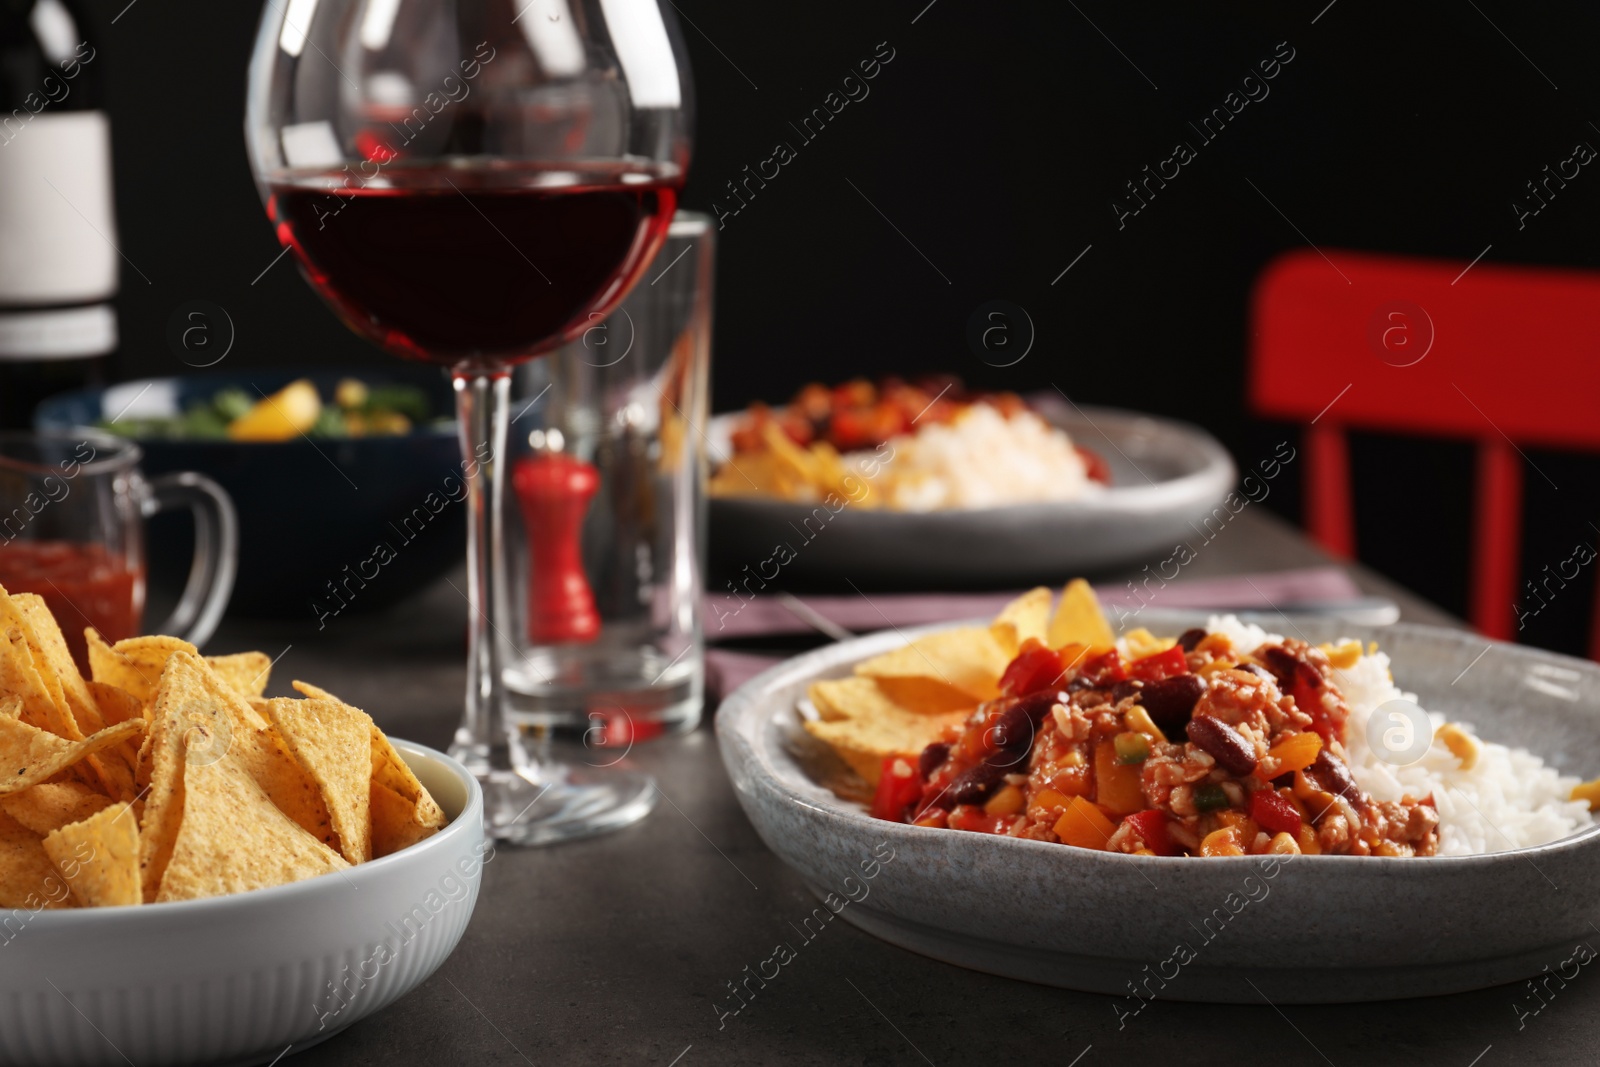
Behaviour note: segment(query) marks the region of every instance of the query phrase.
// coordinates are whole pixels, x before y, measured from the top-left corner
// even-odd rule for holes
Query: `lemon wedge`
[[[261,400],[228,426],[229,439],[240,441],[284,441],[309,431],[315,425],[321,410],[321,401],[316,388],[309,380],[301,379],[291,383],[278,392]]]

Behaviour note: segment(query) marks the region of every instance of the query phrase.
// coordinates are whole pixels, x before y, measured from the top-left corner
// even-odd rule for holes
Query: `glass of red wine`
[[[573,838],[627,824],[647,813],[657,796],[652,780],[615,766],[599,772],[554,763],[529,751],[520,727],[506,718],[502,669],[512,627],[505,583],[502,516],[511,366],[554,350],[600,320],[620,302],[657,253],[672,218],[689,157],[690,87],[685,51],[670,9],[656,0],[272,0],[266,5],[250,68],[245,134],[255,175],[278,238],[344,324],[396,356],[441,364],[453,375],[468,492],[469,659],[465,714],[451,749],[484,785],[487,828],[500,841],[530,844]]]

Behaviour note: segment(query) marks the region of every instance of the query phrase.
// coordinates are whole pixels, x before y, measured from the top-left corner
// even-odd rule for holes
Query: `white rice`
[[[1030,412],[1019,412],[1008,417],[981,401],[969,407],[948,424],[925,424],[914,434],[893,439],[894,457],[885,464],[874,452],[849,453],[842,460],[863,478],[875,465],[880,472],[866,480],[883,495],[885,505],[894,510],[921,512],[960,508],[982,508],[1025,503],[1068,501],[1103,492],[1103,486],[1088,479],[1086,467],[1067,434]]]
[[[1568,799],[1579,779],[1562,775],[1529,752],[1479,738],[1480,756],[1470,772],[1437,738],[1419,761],[1403,767],[1386,762],[1369,748],[1366,730],[1370,714],[1387,701],[1401,698],[1417,703],[1416,695],[1402,691],[1393,681],[1388,654],[1379,651],[1363,655],[1351,668],[1335,671],[1334,680],[1351,709],[1344,742],[1353,775],[1360,787],[1378,800],[1399,801],[1405,794],[1417,799],[1432,794],[1440,816],[1440,855],[1469,855],[1532,846],[1563,838],[1592,823],[1587,803]],[[1230,615],[1210,617],[1206,629],[1226,634],[1242,652],[1282,638]],[[1427,711],[1435,733],[1447,720],[1443,714]],[[1476,729],[1458,720],[1457,724],[1476,736]]]

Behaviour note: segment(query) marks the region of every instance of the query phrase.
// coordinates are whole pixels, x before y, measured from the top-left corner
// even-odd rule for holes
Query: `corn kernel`
[[[1125,715],[1126,724],[1132,730],[1144,735],[1154,741],[1167,741],[1166,736],[1153,721],[1144,707],[1135,704]]]
[[[1579,784],[1573,788],[1570,799],[1575,801],[1580,800],[1588,802],[1591,810],[1600,810],[1600,778],[1595,780]]]
[[[1440,727],[1435,736],[1458,759],[1463,770],[1471,770],[1477,763],[1481,749],[1479,742],[1456,723],[1447,723]]]
[[[1267,850],[1269,854],[1292,855],[1301,854],[1301,849],[1295,837],[1286,832],[1280,832],[1272,838]]]
[[[1354,666],[1362,655],[1362,649],[1358,640],[1348,640],[1338,645],[1325,644],[1318,646],[1328,657],[1331,666],[1335,669],[1344,670]]]
[[[1230,827],[1215,831],[1207,836],[1202,842],[1200,852],[1201,856],[1235,856],[1244,854],[1242,839],[1237,828]]]

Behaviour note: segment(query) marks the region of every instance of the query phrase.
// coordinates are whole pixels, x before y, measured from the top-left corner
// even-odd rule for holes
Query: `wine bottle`
[[[101,381],[117,344],[117,323],[111,300],[117,289],[119,265],[114,221],[109,126],[105,112],[101,62],[77,0],[0,0],[0,429],[29,427],[35,406],[50,394]]]

